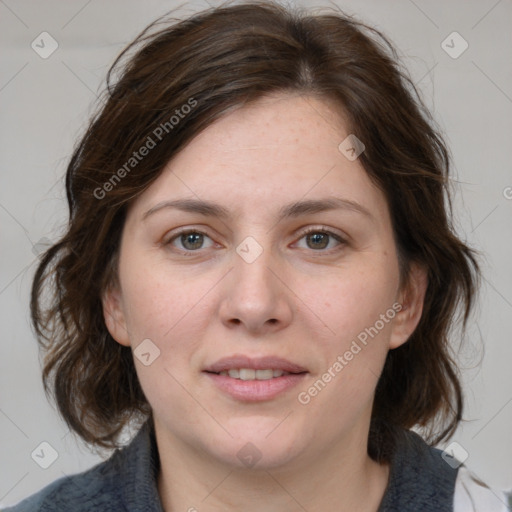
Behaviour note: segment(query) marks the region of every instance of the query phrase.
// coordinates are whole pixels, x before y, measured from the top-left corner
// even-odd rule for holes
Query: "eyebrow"
[[[291,218],[296,218],[303,215],[309,215],[322,212],[334,210],[344,210],[361,214],[375,222],[375,218],[367,208],[356,202],[346,199],[335,197],[326,198],[311,200],[301,200],[284,206],[279,210],[277,218],[278,221]],[[161,202],[151,208],[143,214],[142,220],[146,220],[150,216],[164,209],[177,209],[185,212],[198,214],[210,217],[216,217],[223,220],[228,220],[231,216],[230,211],[224,207],[216,203],[210,201],[194,199],[178,199]]]

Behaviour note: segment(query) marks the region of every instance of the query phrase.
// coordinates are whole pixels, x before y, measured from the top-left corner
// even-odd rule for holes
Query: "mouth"
[[[217,389],[237,400],[253,402],[270,400],[288,391],[300,383],[309,372],[301,366],[281,358],[274,357],[252,358],[245,356],[234,356],[222,359],[202,371],[211,379]]]

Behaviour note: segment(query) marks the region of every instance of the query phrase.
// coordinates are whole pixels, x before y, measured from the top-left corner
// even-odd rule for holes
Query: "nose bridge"
[[[267,241],[268,237],[260,236],[261,243],[253,236],[247,236],[236,248],[233,263],[233,267],[221,310],[222,320],[231,324],[244,324],[250,331],[256,331],[267,325],[285,325],[291,320],[291,305],[284,285],[276,275],[279,273],[280,264]]]
[[[263,240],[260,234],[261,245],[254,236],[247,236],[236,248],[236,254],[234,266],[234,273],[235,287],[239,287],[242,293],[252,293],[268,300],[276,291],[273,281],[275,278],[274,272],[270,269],[277,266],[276,258],[272,251],[268,237]]]

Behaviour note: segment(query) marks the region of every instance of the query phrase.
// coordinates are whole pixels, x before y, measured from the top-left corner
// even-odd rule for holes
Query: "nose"
[[[234,268],[228,275],[224,283],[223,294],[219,312],[223,324],[230,329],[244,329],[250,334],[259,336],[279,331],[291,323],[293,316],[293,293],[287,284],[283,269],[269,251],[263,251],[254,261],[237,253],[234,257]]]

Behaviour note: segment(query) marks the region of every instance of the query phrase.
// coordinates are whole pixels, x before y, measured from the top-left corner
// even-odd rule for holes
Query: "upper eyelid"
[[[314,226],[310,227],[307,227],[300,229],[298,234],[301,236],[314,232],[323,232],[328,234],[333,235],[343,240],[349,237],[333,229],[326,226]]]

